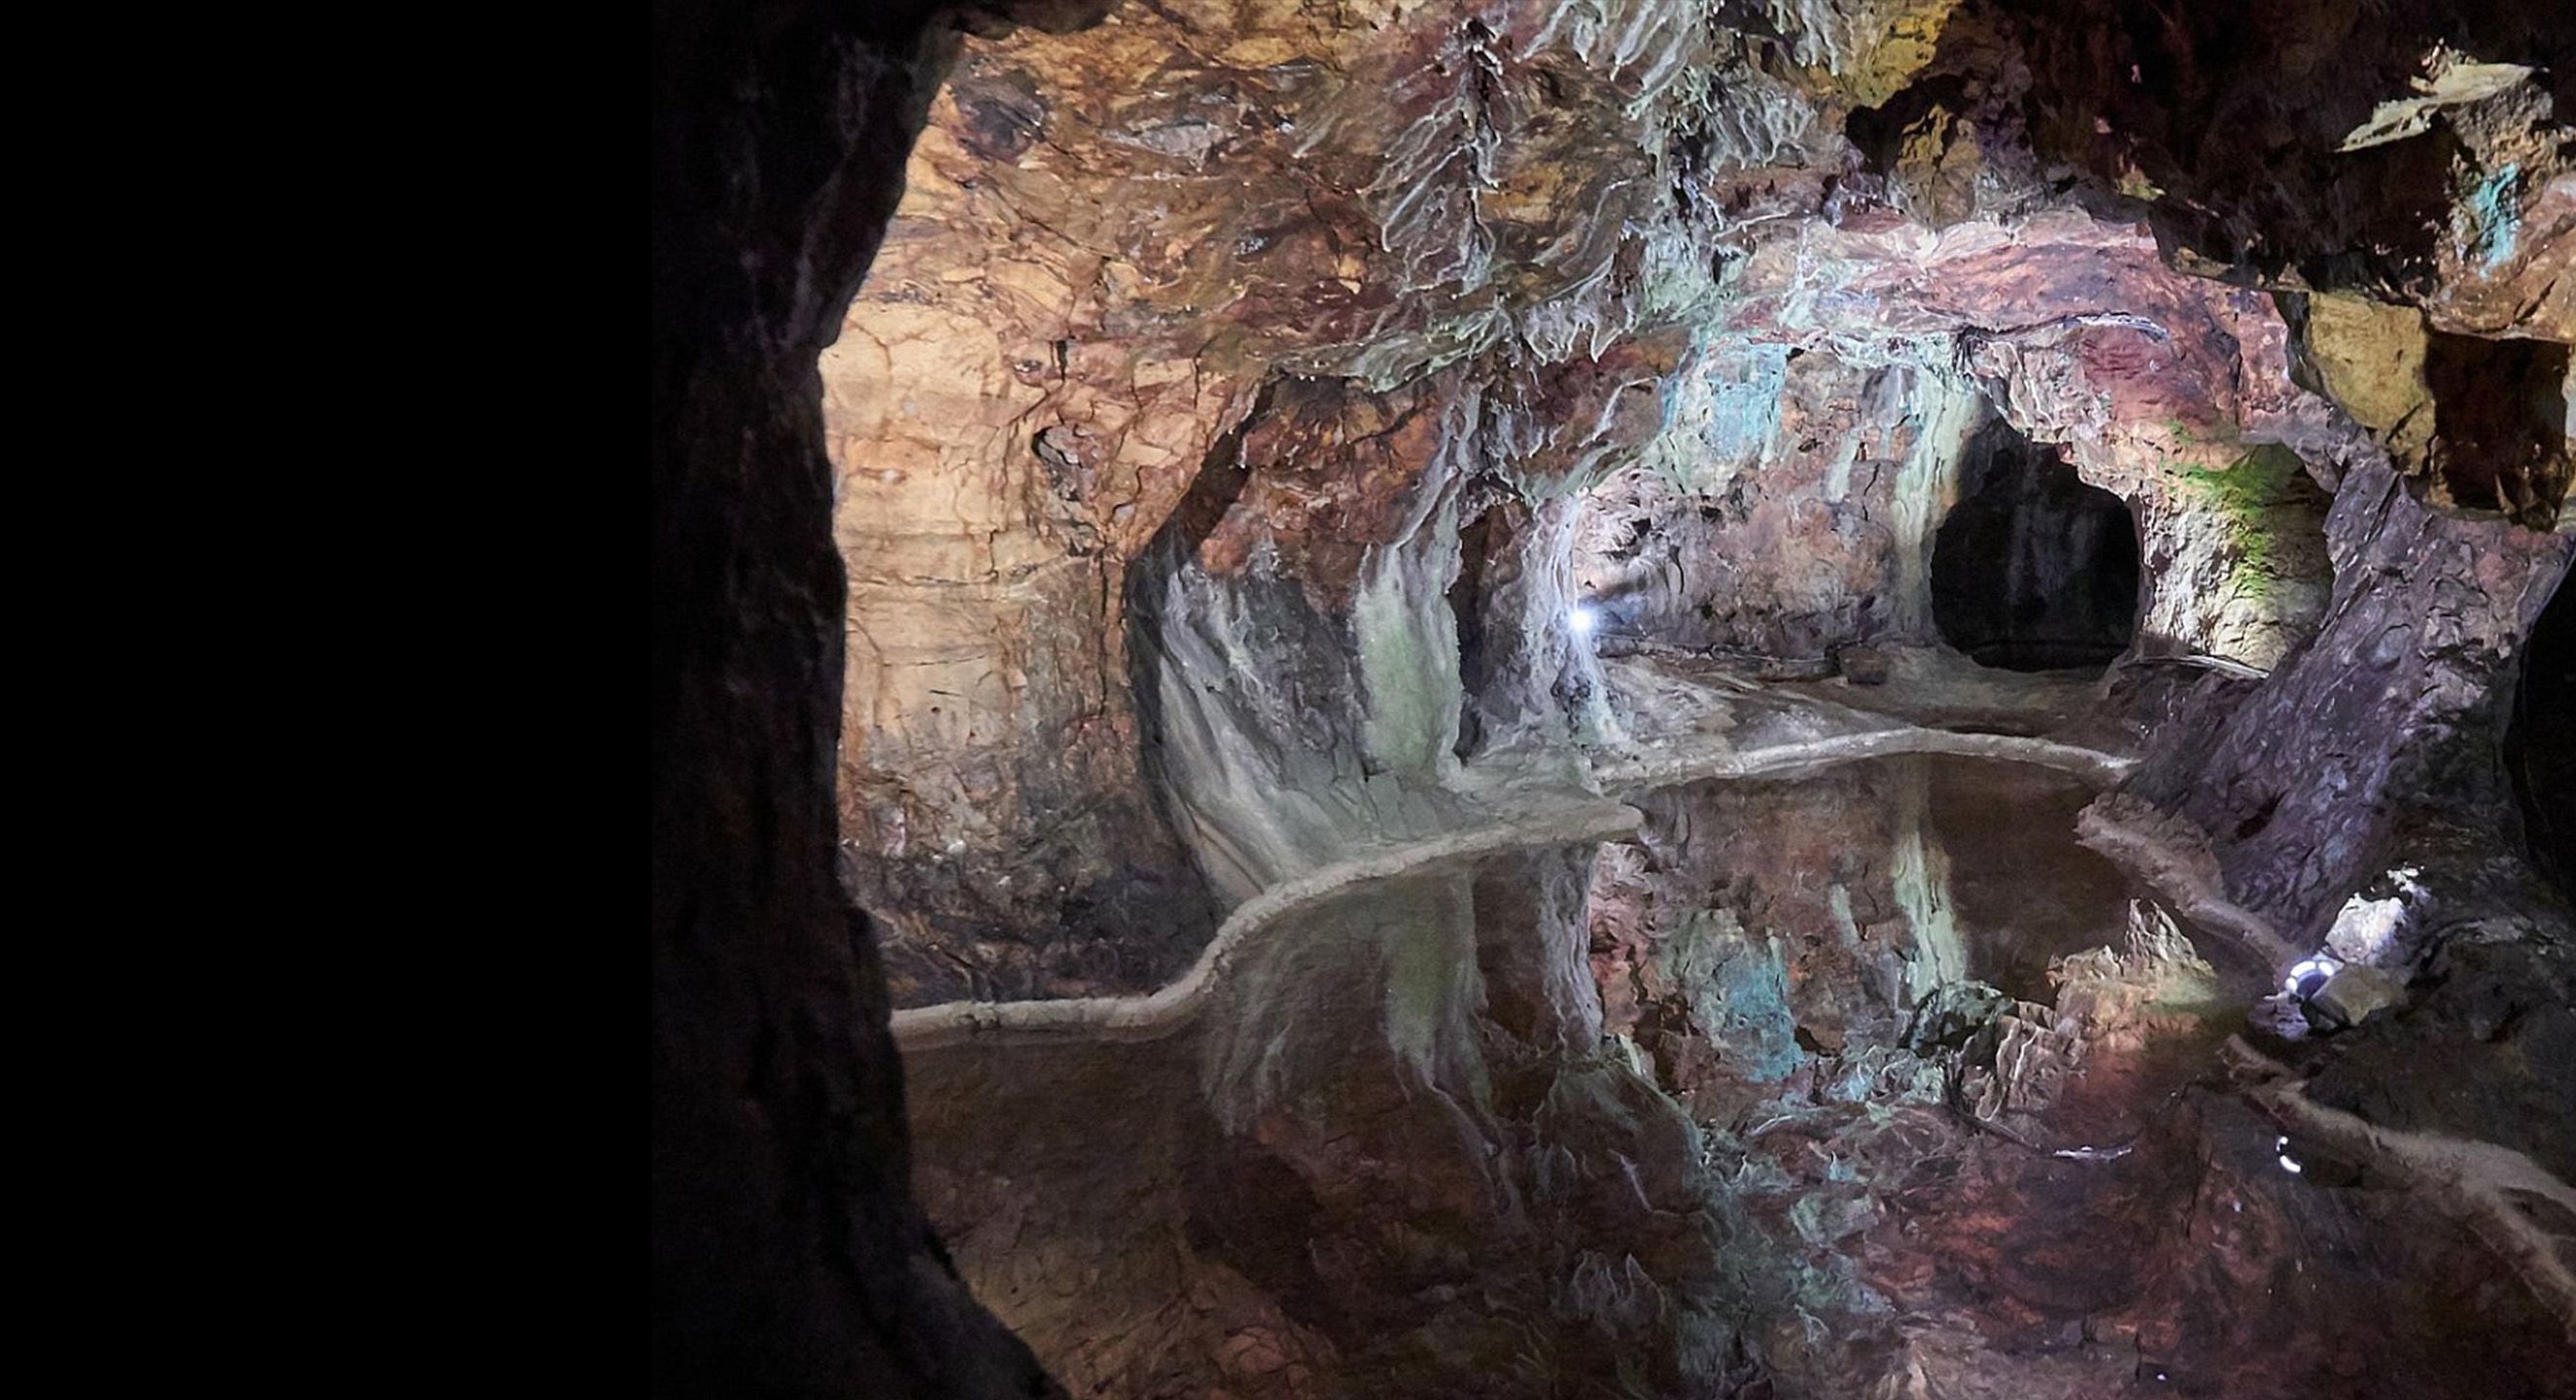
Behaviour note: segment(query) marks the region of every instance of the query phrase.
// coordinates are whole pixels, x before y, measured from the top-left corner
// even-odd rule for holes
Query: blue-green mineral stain
[[[1675,939],[1668,967],[1676,982],[1689,990],[1695,1023],[1726,1059],[1755,1081],[1774,1081],[1790,1075],[1805,1057],[1795,1038],[1796,1020],[1789,1003],[1789,984],[1783,955],[1776,939],[1749,936],[1732,917],[1719,911],[1696,915]]]
[[[2521,173],[2518,163],[2507,163],[2479,182],[2466,201],[2473,235],[2466,251],[2486,269],[2492,270],[2512,255],[2520,235]]]

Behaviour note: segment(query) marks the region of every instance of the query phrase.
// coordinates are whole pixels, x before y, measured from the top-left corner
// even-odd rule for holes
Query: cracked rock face
[[[1621,631],[1818,669],[1845,645],[1934,643],[1922,576],[1973,432],[1998,419],[2127,504],[2145,557],[2131,655],[2275,667],[2315,629],[2333,573],[2323,503],[2353,462],[2388,455],[2435,505],[2553,516],[2564,473],[2561,263],[2565,141],[2528,24],[2495,22],[2499,56],[2466,69],[2441,24],[2262,13],[2255,32],[2300,35],[2272,61],[2191,23],[2167,33],[1983,3],[1730,8],[1522,3],[1476,9],[1177,5],[1123,9],[1093,28],[972,43],[934,105],[883,253],[821,368],[852,602],[840,785],[848,881],[886,926],[900,1000],[1151,987],[1180,967],[1229,903],[1353,833],[1402,836],[1441,806],[1442,752],[1610,738],[1595,676],[1562,621],[1586,590],[1608,590]],[[2450,181],[2450,241],[2349,260],[2392,215],[2319,193],[2416,154],[2511,179]],[[2282,112],[2265,88],[2397,105],[2363,145]],[[2270,171],[2195,108],[2213,94],[2273,116],[2246,133],[2311,152]],[[1190,562],[1155,554],[1189,499],[1208,511]],[[2330,72],[2317,36],[2368,30],[2369,65]],[[2332,216],[2291,219],[2312,194]]]
[[[2576,27],[2530,0],[1481,0],[1171,0],[844,12],[791,1],[758,17],[656,12],[656,1366],[709,1393],[1260,1395],[2269,1395],[2565,1392],[2576,1283],[2556,1193],[2575,1172],[2566,597],[2576,425]],[[2279,994],[2285,963],[2312,951],[2349,965],[2323,1006]]]

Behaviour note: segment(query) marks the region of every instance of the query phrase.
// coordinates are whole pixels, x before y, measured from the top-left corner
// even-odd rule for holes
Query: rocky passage
[[[1336,12],[1240,5],[1117,10],[1092,29],[971,46],[934,105],[883,253],[820,367],[852,606],[840,789],[848,879],[887,928],[898,996],[1050,995],[1155,985],[1185,964],[1232,899],[1320,858],[1340,835],[1417,833],[1448,751],[1610,737],[1572,608],[1596,611],[1604,635],[1761,661],[1777,676],[1829,674],[1845,646],[1935,642],[1939,532],[1971,541],[1996,441],[2027,442],[2127,508],[2141,552],[2136,606],[2116,637],[2117,580],[2087,604],[2083,652],[2275,667],[2318,627],[2336,573],[2326,509],[2347,474],[2386,471],[2428,501],[2456,499],[2430,464],[2445,412],[2476,459],[2530,459],[2535,482],[2564,475],[2564,409],[2562,356],[2528,338],[2504,378],[2470,371],[2452,307],[2493,279],[2436,255],[2404,302],[2367,312],[2334,261],[2232,285],[2161,254],[2178,224],[2139,162],[2179,112],[2073,154],[2046,147],[2088,66],[2039,16],[1969,5],[1753,18],[1644,3]],[[2502,278],[2557,265],[2564,158],[2545,142],[2511,180],[2520,213],[2485,236]],[[2487,98],[2428,109],[2426,133],[2366,148],[2442,147],[2490,106],[2551,132],[2538,77],[2493,73]],[[2513,335],[2549,334],[2565,297],[2536,284]],[[2104,125],[2148,79],[2145,56],[2105,97]]]
[[[2576,458],[2576,21],[2532,0],[1034,0],[735,8],[678,0],[655,11],[654,1197],[656,1393],[742,1395],[2244,1397],[2576,1394],[2576,682],[2569,679]]]
[[[1935,619],[1944,642],[1983,664],[2028,672],[2105,666],[2127,649],[2134,635],[2139,572],[2136,526],[2115,495],[2083,484],[2066,464],[2007,433],[1974,442],[1961,480],[1961,498],[1943,520],[1929,565]]]

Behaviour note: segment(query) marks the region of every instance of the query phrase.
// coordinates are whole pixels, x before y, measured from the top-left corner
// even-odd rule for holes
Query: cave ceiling
[[[1093,852],[1127,828],[1168,826],[1137,754],[1136,562],[1192,513],[1196,568],[1291,589],[1336,622],[1277,647],[1337,676],[1386,560],[1507,500],[1519,531],[1581,531],[1563,502],[1607,489],[1631,505],[1664,489],[1797,491],[1902,468],[1996,414],[2123,499],[2177,560],[2153,568],[2145,628],[2174,649],[2267,667],[2312,630],[2330,571],[2310,537],[2249,544],[2228,532],[2247,499],[2331,493],[2358,462],[2385,462],[2434,509],[2547,529],[2564,494],[2575,179],[2563,111],[2566,36],[2525,7],[2181,6],[1960,3],[1157,3],[1058,32],[1003,27],[967,43],[930,109],[879,257],[820,368],[853,616],[840,802],[860,888],[909,884],[954,927],[1057,921],[1102,964],[1079,978],[1151,978],[1205,929],[1181,842],[1105,864]],[[1441,743],[1380,714],[1358,768],[1400,767]],[[1581,704],[1527,694],[1483,702],[1501,723]],[[1161,954],[1085,929],[1137,918],[1166,930]],[[1260,672],[1264,661],[1216,646],[1205,665]],[[1835,550],[1810,519],[1794,547]],[[1896,534],[1917,505],[1874,508]]]
[[[1062,0],[814,9],[789,1],[681,25],[656,80],[656,1355],[719,1393],[857,1394],[876,1355],[917,1394],[1350,1395],[2052,1397],[2576,1394],[2576,915],[2570,625],[2576,534],[2576,19],[2528,0]]]

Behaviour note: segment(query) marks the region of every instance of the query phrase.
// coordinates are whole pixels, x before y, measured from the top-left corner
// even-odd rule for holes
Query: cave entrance
[[[1932,615],[1941,638],[1982,665],[2013,670],[2103,669],[2128,647],[2135,631],[2140,574],[2135,521],[2118,496],[2082,482],[2057,449],[2035,444],[1998,418],[1972,438],[1962,465],[1961,498],[1936,532],[1930,564]]]
[[[2576,726],[2567,719],[2576,709],[2576,600],[2576,594],[2562,578],[2531,633],[2506,735],[2506,759],[2534,863],[2562,892],[2576,899]]]

